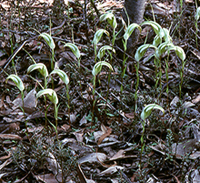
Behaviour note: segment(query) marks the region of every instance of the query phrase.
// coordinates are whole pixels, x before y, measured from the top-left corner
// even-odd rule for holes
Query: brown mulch
[[[107,29],[112,36],[112,29],[106,22],[100,23],[99,16],[107,11],[113,11],[118,21],[122,5],[122,1],[96,0],[94,4],[89,1],[69,1],[67,6],[63,0],[57,0],[53,2],[40,0],[21,1],[5,0],[0,5],[0,95],[0,182],[96,182],[194,182],[200,180],[199,167],[200,148],[199,144],[200,106],[200,72],[199,29],[196,30],[194,17],[196,10],[195,4],[192,0],[184,2],[182,9],[177,1],[158,1],[152,0],[146,4],[144,20],[154,20],[162,26],[168,29],[175,45],[179,46],[185,51],[186,57],[183,69],[183,63],[173,51],[169,55],[163,54],[161,61],[161,68],[162,76],[161,87],[156,87],[156,66],[152,54],[152,49],[148,51],[140,62],[139,75],[139,85],[136,92],[136,84],[137,80],[134,57],[130,57],[126,63],[127,69],[123,81],[121,77],[122,67],[122,61],[116,54],[111,58],[108,52],[104,58],[106,62],[111,62],[114,69],[110,75],[110,82],[108,87],[108,71],[105,67],[98,76],[94,94],[95,102],[93,100],[93,79],[92,70],[95,64],[94,48],[92,42],[95,32],[101,28]],[[28,74],[27,69],[33,62],[45,64],[50,74],[51,70],[51,57],[52,53],[45,41],[39,38],[39,34],[45,32],[51,34],[55,42],[55,64],[69,76],[69,82],[68,89],[56,74],[48,80],[48,88],[55,89],[59,100],[57,134],[55,129],[54,106],[48,99],[36,98],[36,94],[44,83],[42,75],[36,71]],[[165,114],[155,109],[146,121],[144,137],[144,150],[141,154],[142,121],[140,115],[144,106],[151,103],[156,103],[164,108]],[[6,81],[7,76],[11,74],[17,74],[23,82],[25,87],[24,109],[22,110],[21,93],[11,80]],[[149,27],[143,27],[140,38],[134,51],[145,42],[152,43],[155,35]],[[69,42],[75,44],[81,52],[80,69],[77,59],[70,49],[62,45]],[[104,36],[98,44],[98,49],[104,45],[111,45],[111,38]],[[199,20],[196,26],[200,27]],[[123,91],[119,90],[123,85]],[[137,93],[137,101],[134,100]]]

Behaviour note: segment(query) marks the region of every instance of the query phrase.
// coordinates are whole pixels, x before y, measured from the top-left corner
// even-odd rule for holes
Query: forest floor
[[[154,183],[175,182],[179,183],[186,182],[198,183],[200,179],[199,169],[200,165],[200,54],[199,46],[200,40],[200,22],[196,16],[197,8],[192,0],[185,1],[182,7],[179,1],[150,0],[146,5],[144,21],[157,21],[158,31],[153,30],[150,25],[142,25],[140,37],[133,51],[136,55],[119,54],[119,47],[114,43],[116,34],[120,29],[119,20],[123,2],[117,1],[96,0],[94,5],[91,1],[69,1],[55,0],[54,5],[51,1],[33,0],[6,0],[0,3],[0,143],[0,182],[45,182],[49,183],[64,182],[74,182],[78,183],[95,182],[99,183],[104,182],[120,183],[143,182]],[[115,33],[108,21],[100,22],[100,16],[108,11],[112,12],[117,19],[118,25]],[[160,35],[165,32],[169,39],[162,37],[157,45],[152,44],[156,36],[154,31]],[[103,35],[94,33],[105,28]]]

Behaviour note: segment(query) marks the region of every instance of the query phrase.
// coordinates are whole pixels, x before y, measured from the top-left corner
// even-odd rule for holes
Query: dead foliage
[[[200,135],[199,131],[200,123],[200,71],[199,30],[200,24],[197,20],[197,30],[195,26],[195,18],[196,6],[193,0],[186,0],[181,8],[179,1],[158,1],[152,0],[147,2],[144,19],[154,20],[163,27],[169,29],[174,45],[178,45],[185,51],[186,59],[183,69],[183,63],[175,53],[163,54],[161,58],[161,66],[159,71],[162,75],[157,88],[155,87],[157,80],[155,60],[151,57],[153,52],[150,48],[140,61],[139,74],[139,84],[136,89],[137,77],[134,58],[130,56],[125,65],[127,69],[123,78],[121,78],[123,61],[114,54],[111,59],[109,52],[104,58],[106,62],[110,62],[115,70],[111,71],[105,68],[98,74],[94,86],[92,71],[95,64],[94,47],[92,42],[95,32],[101,28],[106,29],[112,36],[112,29],[106,22],[100,23],[99,19],[100,15],[107,11],[112,11],[119,20],[122,6],[122,1],[90,1],[56,0],[52,1],[44,0],[9,0],[0,2],[0,122],[0,176],[1,182],[82,182],[129,182],[150,182],[199,182]],[[49,73],[52,71],[51,64],[52,51],[38,33],[50,33],[55,43],[55,65],[66,73],[69,78],[68,89],[56,73],[48,81],[48,87],[54,89],[58,96],[58,126],[55,132],[55,109],[51,101],[46,98],[35,96],[45,82],[40,72],[34,71],[28,74],[27,69],[33,62],[45,64]],[[165,114],[155,109],[145,122],[145,128],[143,128],[140,115],[144,106],[152,103],[156,103],[164,108]],[[149,27],[144,26],[139,41],[134,51],[147,41],[149,43],[153,41],[155,35]],[[11,80],[6,81],[7,76],[11,74],[18,74],[25,86],[23,102],[22,94]],[[81,55],[80,66],[77,58],[68,47],[64,47],[64,43],[74,43],[80,51]],[[104,36],[98,45],[98,49],[103,45],[111,45],[111,38]],[[144,144],[144,151],[140,150]],[[141,141],[142,133],[144,139]],[[137,100],[134,99],[137,93]]]

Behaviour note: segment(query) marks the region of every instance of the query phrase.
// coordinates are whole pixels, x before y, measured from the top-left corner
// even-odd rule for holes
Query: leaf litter
[[[90,2],[84,10],[84,1],[68,1],[68,6],[63,3],[59,10],[59,14],[55,5],[49,5],[39,1],[21,1],[18,5],[13,1],[5,1],[0,4],[1,12],[5,14],[1,22],[0,80],[0,139],[1,143],[0,170],[0,178],[2,182],[116,182],[198,182],[200,176],[198,171],[200,152],[199,140],[200,102],[199,95],[200,81],[199,52],[195,42],[195,27],[193,22],[184,17],[178,32],[174,31],[174,42],[187,52],[187,60],[184,71],[181,98],[178,89],[180,81],[180,61],[173,53],[166,68],[164,63],[161,68],[163,84],[160,91],[155,91],[155,64],[152,58],[153,51],[149,50],[141,61],[140,70],[140,84],[137,92],[138,96],[137,111],[134,110],[135,103],[134,101],[136,78],[134,62],[128,61],[126,75],[122,83],[118,74],[121,66],[118,58],[113,59],[114,71],[104,69],[98,76],[95,90],[96,102],[92,101],[94,85],[92,83],[92,71],[95,64],[93,48],[89,41],[93,39],[99,18],[96,14],[95,6]],[[38,39],[38,35],[36,31],[51,33],[56,44],[55,51],[56,65],[69,76],[69,96],[65,95],[67,89],[57,76],[50,77],[48,82],[58,94],[59,100],[57,138],[55,128],[54,108],[49,101],[44,98],[37,99],[38,86],[43,84],[43,78],[35,72],[27,75],[27,69],[33,62],[46,64],[47,70],[51,71],[50,57],[51,53],[46,43]],[[170,27],[174,14],[182,12],[175,9],[179,5],[171,2],[157,2],[152,0],[153,8],[158,22]],[[144,150],[141,155],[141,136],[143,132],[142,122],[140,116],[144,107],[156,102],[165,110],[165,114],[154,109],[145,122],[144,141]],[[102,14],[104,10],[115,10],[117,17],[123,5],[116,1],[96,1],[96,9]],[[5,83],[7,76],[16,72],[26,87],[24,102],[20,93],[12,82]],[[70,42],[75,42],[80,51],[81,61],[79,66],[79,61],[69,48],[63,47],[63,42]],[[183,12],[183,16],[193,15],[194,2],[185,2],[188,10]],[[139,43],[143,44],[148,33],[147,27],[143,32]],[[145,16],[152,19],[152,11],[147,4]],[[98,46],[110,44],[105,36]],[[109,71],[111,76],[109,88],[108,87],[108,75]],[[167,54],[163,54],[162,60],[167,59]],[[11,67],[13,59],[15,68]],[[97,28],[105,28],[101,24]],[[168,68],[168,76],[164,70]],[[175,30],[175,24],[170,30]],[[53,13],[49,19],[49,12]],[[124,90],[120,93],[122,85]],[[36,82],[31,79],[36,77]],[[109,58],[109,54],[105,56]]]

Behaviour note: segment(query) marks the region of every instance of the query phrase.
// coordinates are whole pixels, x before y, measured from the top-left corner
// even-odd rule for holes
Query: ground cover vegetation
[[[135,23],[124,25],[121,17],[122,1],[103,1],[99,0],[69,1],[58,0],[50,1],[6,0],[0,3],[0,142],[0,176],[1,182],[92,182],[114,182],[118,183],[145,182],[198,182],[200,178],[199,168],[200,148],[200,82],[199,19],[200,15],[199,0],[182,1],[149,0],[146,5],[143,23],[139,25]],[[127,54],[127,41],[136,29],[140,35],[132,51],[133,55]]]

